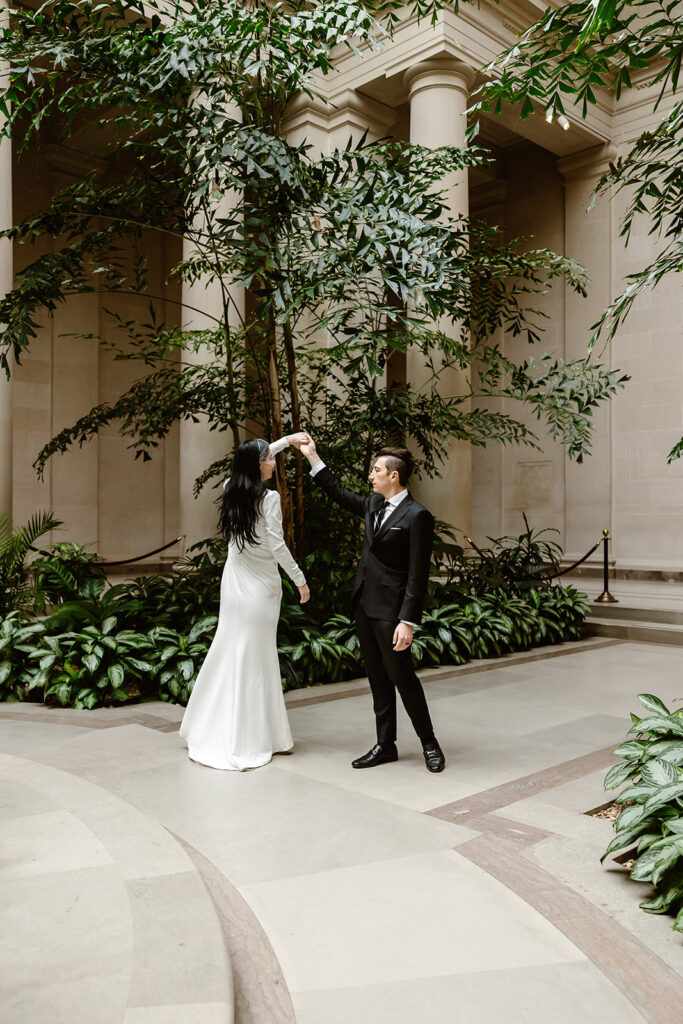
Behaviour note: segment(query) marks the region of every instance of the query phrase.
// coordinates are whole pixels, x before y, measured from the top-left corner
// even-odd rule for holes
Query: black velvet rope
[[[98,562],[94,563],[97,567],[106,568],[129,564],[143,560],[163,551],[171,547],[184,539],[184,535],[179,536],[162,546],[141,555],[131,558],[105,562]],[[31,549],[44,554],[49,554],[43,549],[39,549],[32,546]]]

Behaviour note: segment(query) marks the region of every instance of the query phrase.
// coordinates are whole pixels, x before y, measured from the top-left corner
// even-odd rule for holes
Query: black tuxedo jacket
[[[365,540],[353,587],[353,601],[355,605],[362,592],[364,610],[369,618],[392,622],[404,620],[416,624],[420,624],[427,587],[433,541],[434,519],[431,513],[408,494],[394,510],[386,513],[379,531],[375,535],[374,524],[376,514],[385,499],[378,494],[363,496],[343,487],[331,471],[325,467],[314,475],[314,481],[326,491],[335,502],[353,514],[365,520]]]

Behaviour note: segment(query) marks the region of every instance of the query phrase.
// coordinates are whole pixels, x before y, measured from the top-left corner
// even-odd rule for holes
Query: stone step
[[[652,608],[633,605],[626,605],[622,603],[607,604],[592,602],[589,617],[601,620],[623,620],[672,624],[683,626],[683,609],[671,608]]]
[[[56,766],[6,754],[0,756],[0,797],[4,853],[0,876],[8,893],[5,909],[13,923],[0,943],[0,959],[12,976],[7,1019],[16,1024],[33,1024],[38,1020],[81,1020],[93,1024],[178,1024],[233,1024],[233,978],[220,917],[198,869],[179,843],[162,825],[108,790]],[[62,743],[62,754],[68,761],[68,745],[90,755],[85,736]],[[115,730],[104,730],[98,737],[105,748],[111,744]],[[41,910],[41,926],[37,929],[31,912],[38,900]]]
[[[626,617],[619,618],[613,617],[595,617],[591,616],[586,621],[586,634],[590,636],[615,638],[633,641],[675,645],[683,647],[683,623],[649,620],[642,620]]]

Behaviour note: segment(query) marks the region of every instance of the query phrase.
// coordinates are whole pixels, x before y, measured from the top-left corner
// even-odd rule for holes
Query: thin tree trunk
[[[387,391],[390,397],[395,396],[399,398],[405,391],[407,383],[407,354],[405,350],[393,348],[391,344],[391,336],[400,331],[401,321],[405,315],[406,309],[405,304],[393,290],[387,289],[386,296],[387,304],[396,309],[396,315],[388,315],[387,323],[389,340],[387,347],[386,368]],[[405,446],[405,420],[401,425],[392,430],[389,439],[393,444]]]
[[[283,327],[283,337],[287,363],[291,403],[292,425],[293,431],[297,432],[302,429],[295,349],[293,336],[290,322],[286,321]],[[303,484],[304,476],[303,461],[298,451],[295,460],[295,494],[294,525],[295,557],[301,562],[305,556],[304,509],[304,489]]]
[[[375,436],[374,428],[370,427],[369,431],[363,468],[363,473],[366,479],[369,475],[371,466],[371,462],[374,454]],[[377,378],[373,378],[372,387],[373,399],[376,394],[377,386]]]
[[[279,378],[276,327],[272,311],[268,313],[267,330],[268,374],[272,416],[272,423],[274,438],[279,438],[284,436],[281,395]],[[280,453],[276,456],[277,474],[277,487],[281,500],[285,541],[290,548],[293,546],[294,536],[292,512],[287,483],[284,456]]]

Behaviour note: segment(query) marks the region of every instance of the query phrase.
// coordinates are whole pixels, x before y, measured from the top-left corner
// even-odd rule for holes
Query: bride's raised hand
[[[310,435],[305,431],[301,431],[287,436],[287,440],[289,444],[298,449],[300,449],[302,444],[308,443],[310,440]]]
[[[298,587],[299,592],[300,596],[300,603],[302,604],[307,603],[310,599],[310,590],[307,584]]]

